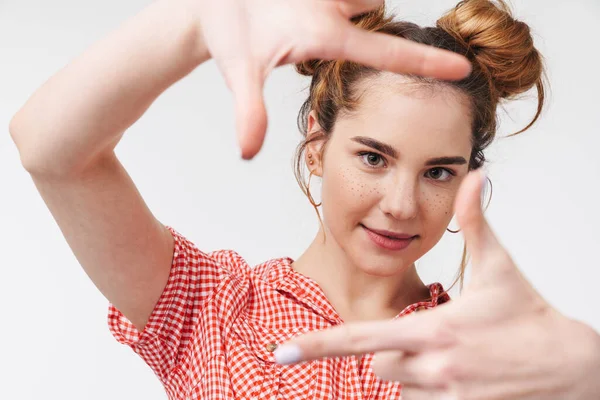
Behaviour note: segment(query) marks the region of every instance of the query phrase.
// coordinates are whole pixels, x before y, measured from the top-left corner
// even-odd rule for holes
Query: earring
[[[306,186],[306,193],[310,203],[316,209],[323,204],[322,203],[322,202],[318,204],[317,205],[310,191],[310,187],[311,179],[313,175],[313,171],[310,171],[310,172],[307,185]]]
[[[486,212],[491,202],[493,194],[493,184],[490,178],[486,176],[487,181],[487,185],[486,186],[482,192],[482,203],[483,211]],[[489,188],[489,198],[485,206],[483,206],[483,202],[484,198],[488,191]]]
[[[481,204],[482,202],[483,211],[485,212],[489,206],[492,198],[493,192],[493,185],[491,179],[488,177],[486,177],[487,180],[485,189],[483,187],[482,193]],[[490,195],[486,205],[483,207],[485,195],[488,189],[488,185],[489,187]],[[455,234],[460,232],[460,229],[454,231],[448,228],[447,227],[447,231]]]

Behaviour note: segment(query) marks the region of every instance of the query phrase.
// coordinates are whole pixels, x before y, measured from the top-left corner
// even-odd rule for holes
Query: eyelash
[[[361,159],[361,160],[367,167],[375,169],[380,167],[374,166],[368,163],[364,158],[366,156],[370,156],[372,155],[378,157],[384,163],[384,167],[388,165],[384,157],[377,153],[364,151],[365,152],[359,152],[358,155]]]
[[[451,178],[447,180],[448,181],[453,177],[457,176],[456,175],[456,172],[447,168],[441,167],[435,167],[430,169],[425,173],[427,174],[431,172],[432,170],[436,170],[438,169],[447,172],[450,176]],[[433,181],[442,182],[446,182],[447,181],[432,178],[429,179],[432,179]]]
[[[385,158],[379,154],[374,152],[363,151],[358,153],[358,156],[361,157],[361,161],[369,168],[376,169],[381,167],[371,165],[366,161],[365,161],[364,157],[373,155],[379,158],[379,160],[383,161],[384,165],[383,167],[387,167],[387,162]],[[453,177],[456,176],[456,172],[450,169],[442,167],[434,167],[428,170],[427,170],[426,174],[430,173],[433,170],[439,169],[444,171]],[[429,178],[435,181],[439,181],[437,179]]]

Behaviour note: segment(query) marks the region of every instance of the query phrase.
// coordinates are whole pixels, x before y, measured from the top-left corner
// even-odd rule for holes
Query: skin
[[[113,151],[125,131],[140,118],[162,92],[209,59],[214,59],[235,97],[238,136],[243,158],[252,158],[260,148],[266,127],[266,113],[261,95],[264,80],[275,66],[316,58],[353,60],[383,70],[459,80],[471,71],[467,61],[460,56],[383,35],[364,32],[350,25],[348,18],[378,6],[382,1],[292,0],[221,0],[217,8],[211,0],[158,0],[91,48],[43,84],[13,118],[9,127],[23,163],[85,272],[108,300],[120,309],[141,332],[168,278],[173,251],[172,236],[153,215]],[[314,346],[323,356],[337,349],[340,353],[391,350],[414,353],[413,364],[398,362],[398,357],[378,365],[396,379],[411,383],[426,399],[433,399],[435,389],[414,377],[431,377],[434,384],[452,384],[455,394],[487,387],[494,387],[496,397],[505,400],[524,399],[515,388],[547,400],[599,399],[600,351],[598,335],[587,327],[575,325],[557,313],[546,313],[546,325],[531,310],[539,309],[513,301],[516,295],[530,292],[517,284],[522,282],[506,254],[488,247],[480,252],[481,284],[472,291],[471,299],[494,299],[493,303],[455,301],[453,307],[441,307],[414,320],[402,319],[402,326],[375,326],[379,336],[368,331],[375,340],[360,348],[360,340],[325,340],[326,345]],[[455,344],[454,353],[435,354],[436,338],[423,336],[423,332],[436,333],[449,323],[445,309],[456,310],[450,327],[486,313],[491,305],[496,307],[480,331]],[[385,222],[396,221],[395,228],[415,228],[383,212],[369,204],[353,221]],[[481,224],[471,218],[469,242],[476,251],[487,242],[487,232],[477,229]],[[356,226],[336,229],[332,224],[330,233],[340,244],[356,242]],[[361,298],[372,304],[389,305],[392,289],[384,287],[382,299],[374,289]],[[365,275],[366,266],[357,259],[342,263],[348,272]],[[330,254],[344,261],[344,252],[332,245],[332,252],[308,251],[305,259]],[[384,256],[375,273],[392,274],[404,267],[392,268]],[[516,359],[524,368],[518,377],[504,374]],[[348,325],[345,338],[364,337],[364,332]],[[566,361],[556,369],[553,350],[560,348]],[[538,347],[522,345],[525,336],[537,338]],[[321,174],[325,180],[332,175],[324,158]],[[434,364],[419,356],[433,354],[443,358]],[[341,306],[332,288],[327,288],[334,304]],[[512,336],[505,335],[506,321],[512,322]],[[479,365],[472,360],[483,355],[489,361]],[[493,397],[472,395],[460,399],[489,399]],[[359,286],[361,280],[349,275],[348,280]],[[460,370],[465,372],[459,378],[449,372]],[[348,293],[340,293],[339,299],[348,298]],[[381,282],[396,281],[383,276]],[[473,204],[465,209],[478,210]],[[381,188],[381,195],[390,195]]]
[[[493,233],[482,213],[480,195],[484,180],[477,171],[465,177],[456,201],[456,215],[472,258],[473,271],[469,284],[459,298],[431,310],[394,320],[353,323],[322,331],[306,334],[278,347],[276,355],[282,364],[321,358],[375,353],[373,369],[382,379],[398,381],[403,384],[402,399],[413,400],[592,400],[600,398],[600,335],[588,326],[565,317],[547,303],[523,276]]]
[[[418,277],[414,263],[426,253],[440,240],[453,216],[453,204],[461,182],[468,172],[468,162],[471,152],[471,118],[467,98],[455,89],[443,84],[418,86],[403,76],[383,73],[358,84],[363,93],[356,111],[341,114],[321,156],[323,142],[310,144],[308,151],[317,163],[309,166],[315,175],[323,177],[321,195],[324,229],[319,232],[307,250],[294,264],[295,269],[317,281],[345,321],[393,317],[408,305],[429,298],[428,289]],[[383,249],[373,244],[364,227],[419,236],[407,247],[400,251]],[[320,130],[313,111],[309,118],[309,132]],[[396,154],[386,154],[381,147],[370,142],[385,144]]]
[[[214,60],[234,96],[238,136],[242,157],[252,159],[262,145],[267,123],[262,94],[264,80],[275,67],[315,58],[352,60],[384,70],[450,79],[461,79],[470,72],[470,63],[460,55],[390,36],[366,31],[355,26],[349,21],[351,17],[378,7],[383,0],[220,0],[217,8],[212,0],[157,0],[90,48],[54,75],[34,93],[12,119],[9,128],[24,167],[28,171],[81,266],[103,295],[142,331],[168,279],[174,244],[170,232],[155,218],[113,150],[128,128],[141,117],[161,93],[205,62]]]
[[[250,159],[259,151],[264,139],[267,122],[262,90],[266,76],[277,66],[313,59],[344,59],[371,66],[379,70],[420,75],[451,80],[463,78],[471,72],[471,66],[464,57],[456,53],[427,46],[381,33],[366,32],[349,23],[349,18],[380,6],[385,0],[251,0],[222,0],[217,8],[211,1],[183,0],[192,3],[203,26],[203,38],[235,97],[238,140],[243,158]]]

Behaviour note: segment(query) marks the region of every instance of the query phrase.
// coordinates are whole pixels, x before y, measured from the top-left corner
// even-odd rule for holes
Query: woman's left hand
[[[374,372],[384,379],[403,383],[403,400],[437,399],[478,400],[585,400],[600,399],[600,337],[590,327],[566,318],[551,307],[525,279],[494,235],[482,214],[480,196],[483,181],[480,173],[472,173],[465,180],[457,197],[456,214],[473,261],[472,280],[461,297],[438,307],[391,321],[356,323],[304,335],[280,347],[275,354],[281,363],[298,362],[325,357],[356,355],[375,352]]]

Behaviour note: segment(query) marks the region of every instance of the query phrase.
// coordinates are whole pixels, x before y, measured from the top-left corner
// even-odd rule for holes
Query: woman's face
[[[361,270],[376,276],[391,276],[400,272],[420,258],[436,244],[444,233],[453,216],[453,204],[459,185],[468,172],[468,163],[471,152],[471,119],[467,99],[454,89],[442,85],[418,86],[397,75],[383,74],[362,84],[364,92],[357,110],[351,115],[340,115],[327,145],[317,174],[322,176],[323,218],[328,241],[333,240]]]

